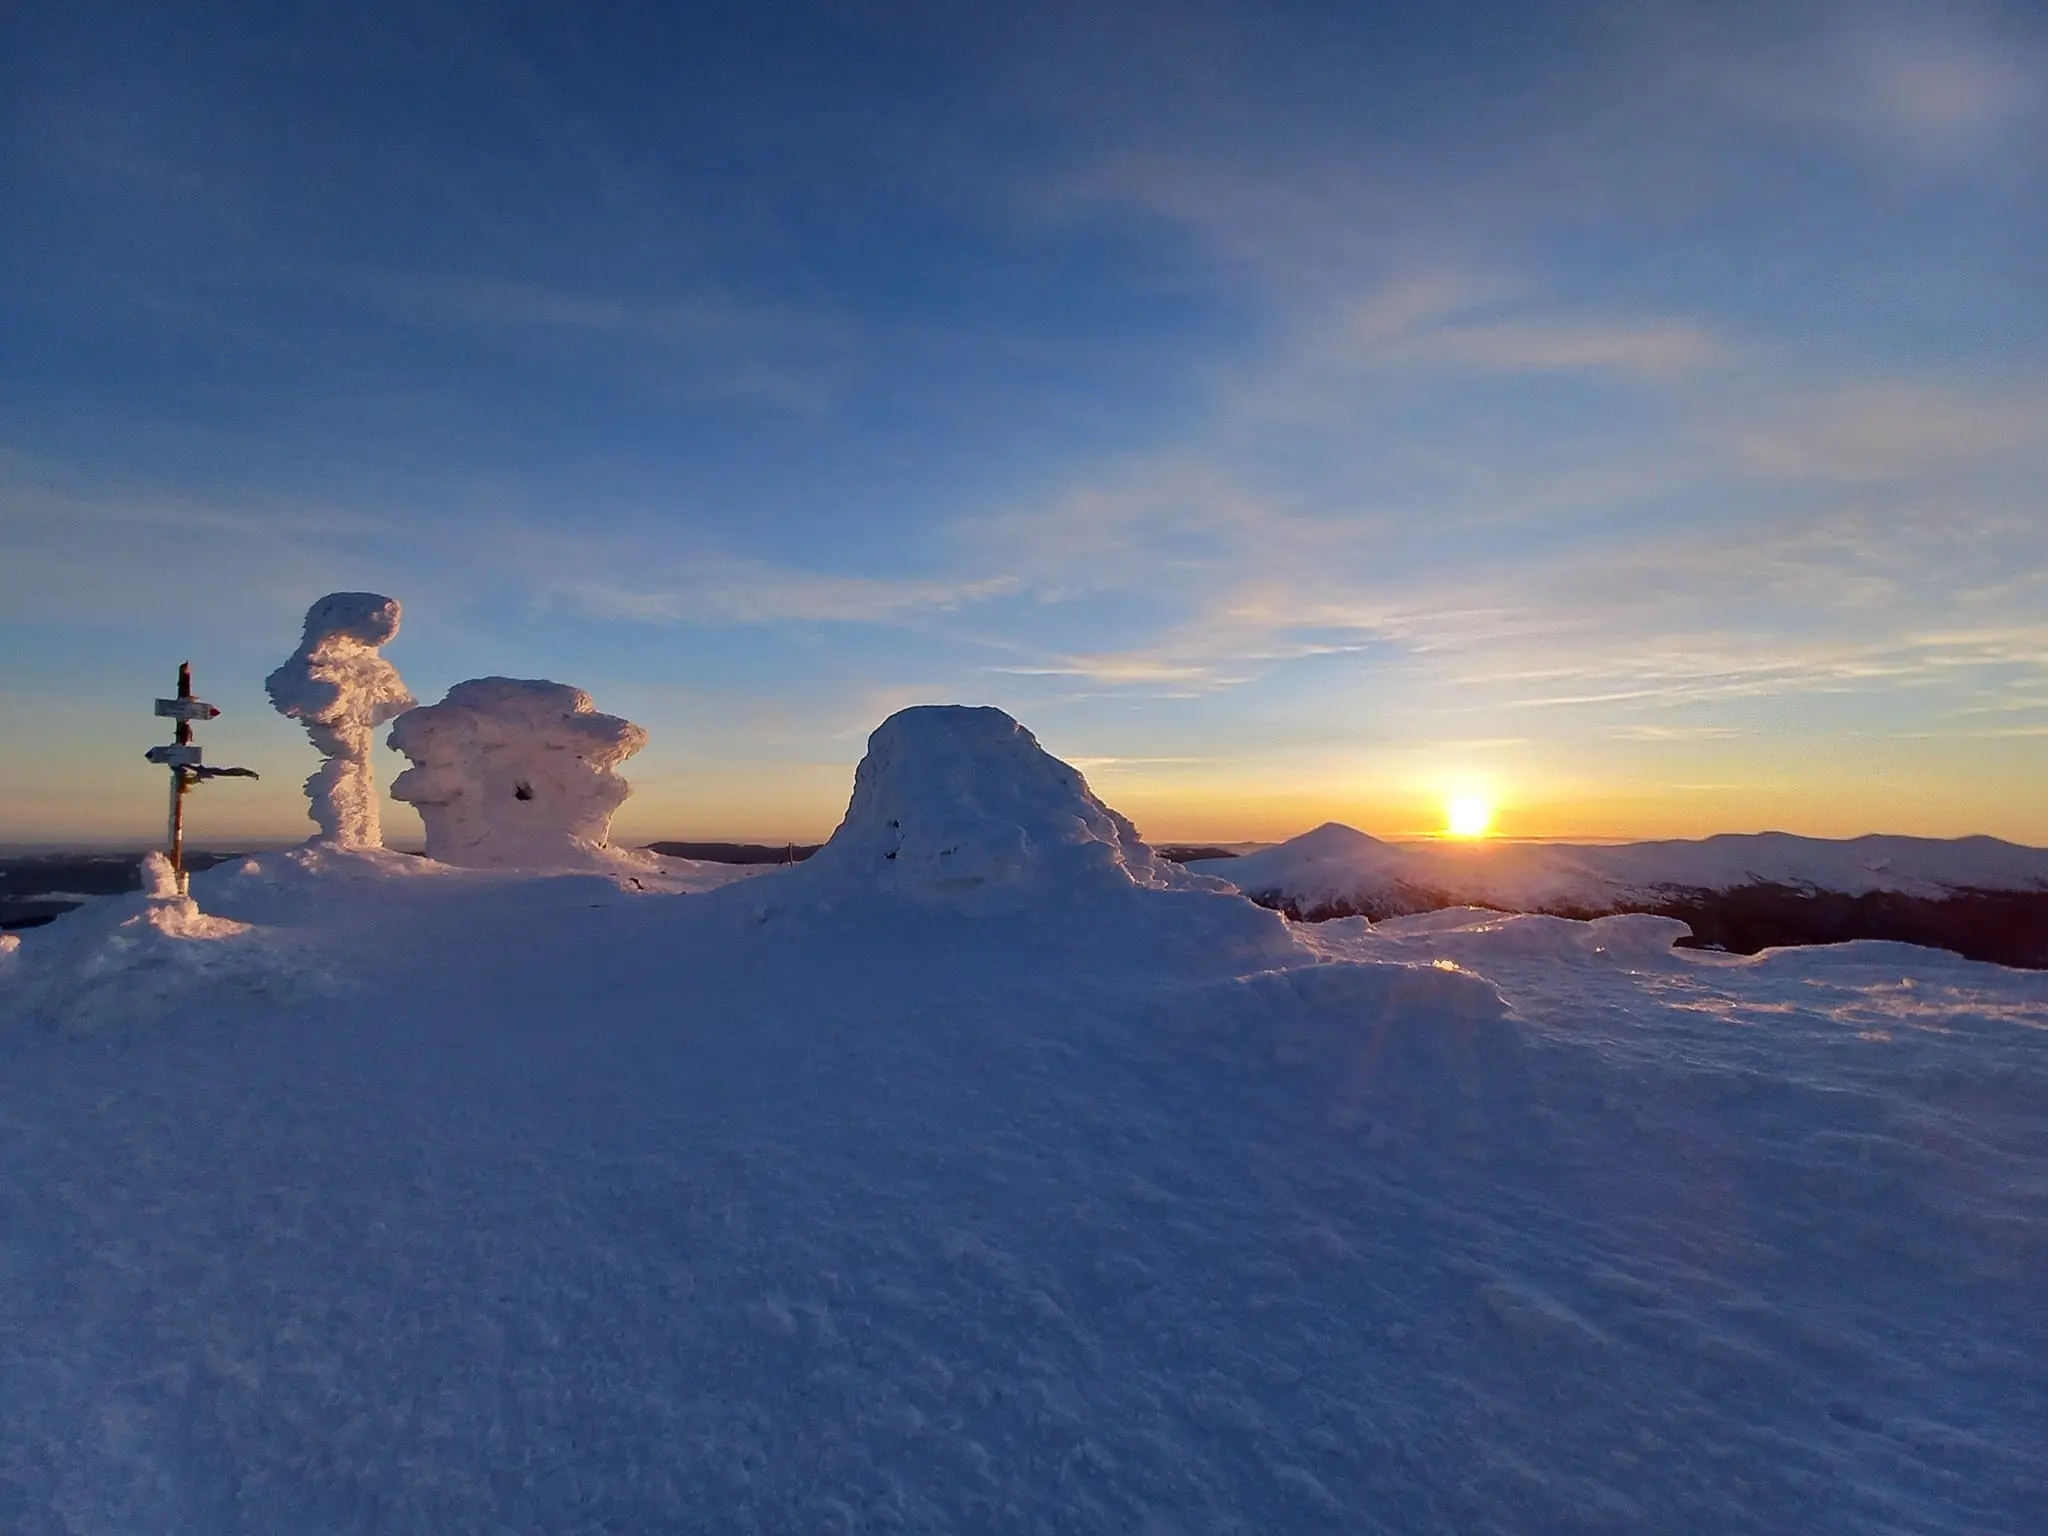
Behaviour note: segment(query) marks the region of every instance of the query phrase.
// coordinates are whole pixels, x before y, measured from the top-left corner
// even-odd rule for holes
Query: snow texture
[[[318,845],[201,872],[195,898],[109,897],[30,932],[0,963],[0,1529],[13,1532],[1091,1532],[1175,1536],[1604,1531],[2034,1533],[2048,1510],[2048,978],[1882,943],[1736,957],[1670,948],[1683,925],[1641,915],[1586,922],[1476,910],[1295,927],[1231,894],[1177,888],[1075,777],[994,712],[912,712],[879,730],[827,882],[798,865],[702,894],[665,894],[616,875],[526,875]],[[765,895],[830,888],[848,899],[761,909]]]
[[[308,611],[300,648],[266,680],[268,695],[279,712],[301,722],[326,760],[306,782],[310,817],[320,829],[315,840],[341,847],[381,847],[381,817],[371,756],[376,728],[416,705],[395,667],[378,653],[398,633],[402,611],[397,600],[374,593],[340,592],[322,598]]]
[[[302,968],[280,960],[273,945],[245,923],[205,914],[193,898],[179,893],[176,875],[164,854],[151,852],[142,861],[142,891],[126,896],[93,899],[53,929],[49,941],[13,948],[21,969],[9,975],[1,996],[9,1018],[31,1019],[68,1031],[84,1031],[174,1002],[187,991],[294,988],[306,979]]]
[[[824,847],[793,872],[786,888],[849,894],[882,891],[919,898],[957,899],[971,892],[1090,889],[1223,890],[1227,884],[1185,872],[1152,852],[1130,821],[1095,797],[1078,770],[1044,751],[1030,732],[999,708],[921,705],[892,714],[870,736],[844,820]]]
[[[391,786],[393,798],[415,805],[424,823],[428,856],[445,864],[485,868],[568,869],[651,862],[653,856],[627,856],[608,847],[609,823],[632,789],[614,769],[647,742],[645,729],[625,719],[596,712],[590,696],[579,689],[551,681],[487,677],[458,683],[440,704],[411,710],[393,728],[389,744],[412,761]]]
[[[1228,860],[1205,861],[1195,867],[1226,880],[1253,897],[1288,905],[1303,913],[1334,910],[1379,917],[1466,903],[1514,910],[1593,914],[1682,892],[1729,890],[1758,883],[1856,895],[1879,891],[1937,898],[1959,890],[2048,890],[2048,852],[1984,837],[1943,840],[1890,836],[1827,840],[1772,833],[1618,845],[1581,845],[1490,840],[1389,843],[1333,822],[1279,846]]]

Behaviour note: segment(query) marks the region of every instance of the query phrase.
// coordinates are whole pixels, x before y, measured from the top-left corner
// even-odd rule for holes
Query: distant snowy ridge
[[[1875,835],[1842,841],[1769,833],[1615,845],[1482,841],[1393,844],[1335,822],[1273,848],[1226,861],[1204,861],[1191,867],[1227,879],[1248,896],[1306,917],[1361,915],[1377,919],[1464,905],[1582,917],[1602,915],[1683,894],[1765,886],[1856,896],[1882,892],[1937,899],[1962,891],[2048,891],[2048,852],[1981,836],[1950,840]]]

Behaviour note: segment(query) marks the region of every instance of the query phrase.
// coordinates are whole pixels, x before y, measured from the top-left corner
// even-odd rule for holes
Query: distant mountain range
[[[2048,852],[1986,837],[1947,840],[1884,836],[1829,841],[1778,833],[1722,835],[1701,840],[1592,845],[1485,840],[1390,843],[1334,822],[1281,845],[1225,861],[1198,861],[1190,867],[1229,880],[1253,900],[1306,922],[1361,915],[1372,920],[1463,906],[1588,918],[1624,912],[1654,912],[1692,924],[1695,942],[1745,952],[1781,945],[1879,939],[1932,945],[2009,966],[2048,967]]]

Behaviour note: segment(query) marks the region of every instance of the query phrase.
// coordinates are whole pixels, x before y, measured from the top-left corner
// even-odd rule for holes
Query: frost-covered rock
[[[632,721],[596,712],[590,696],[579,689],[552,681],[490,677],[459,682],[440,704],[414,709],[399,719],[388,741],[413,764],[392,783],[392,797],[416,806],[425,826],[427,854],[442,863],[474,867],[564,869],[617,861],[607,844],[611,819],[632,789],[614,768],[645,745],[648,733]]]
[[[1030,732],[999,708],[921,705],[892,714],[870,737],[844,820],[827,844],[794,873],[807,885],[874,887],[929,894],[1044,883],[1115,888],[1226,889],[1224,883],[1190,875],[1152,853],[1131,822],[1094,796],[1079,771],[1044,751]]]
[[[306,782],[310,816],[320,829],[317,840],[344,847],[382,846],[382,827],[371,756],[375,729],[417,704],[396,670],[377,650],[398,634],[402,610],[397,600],[374,593],[341,592],[323,597],[309,609],[299,649],[266,680],[268,694],[278,711],[302,723],[326,761]]]

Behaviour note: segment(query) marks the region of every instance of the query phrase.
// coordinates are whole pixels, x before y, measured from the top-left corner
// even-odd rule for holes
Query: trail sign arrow
[[[202,762],[202,747],[189,744],[172,744],[153,747],[144,754],[147,760],[158,765],[174,768],[197,768]]]

